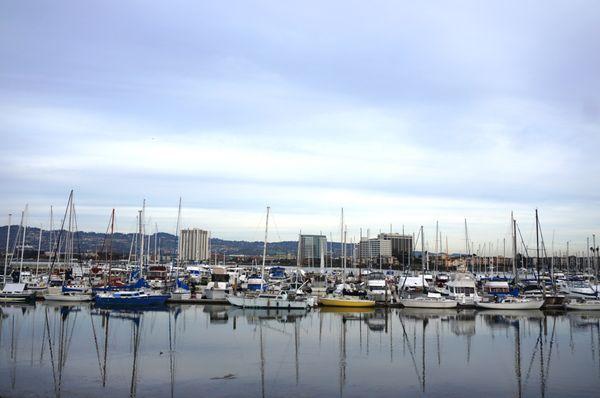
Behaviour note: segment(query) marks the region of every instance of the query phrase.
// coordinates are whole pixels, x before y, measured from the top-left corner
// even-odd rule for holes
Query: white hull
[[[229,303],[235,306],[245,308],[269,308],[292,309],[306,309],[309,307],[309,303],[305,300],[301,301],[291,300],[284,298],[276,298],[254,297],[228,295],[227,299]]]
[[[569,310],[573,310],[600,311],[600,300],[587,300],[583,302],[581,302],[573,301],[565,303],[565,308]]]
[[[72,302],[83,302],[92,301],[92,295],[82,294],[65,295],[63,294],[45,294],[43,296],[45,301],[49,301]]]
[[[539,310],[542,306],[544,302],[543,300],[530,300],[532,301],[514,302],[502,302],[498,303],[494,302],[475,302],[476,308],[489,309],[496,309],[519,310]]]
[[[421,298],[414,298],[412,299],[400,299],[400,303],[405,307],[410,308],[436,308],[440,309],[453,308],[457,308],[457,303],[455,300],[443,299]]]

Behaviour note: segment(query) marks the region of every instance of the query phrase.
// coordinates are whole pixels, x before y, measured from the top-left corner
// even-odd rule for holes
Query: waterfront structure
[[[378,239],[386,240],[391,242],[391,255],[401,264],[408,264],[410,255],[413,251],[413,239],[412,235],[407,235],[396,233],[382,233],[378,235]]]
[[[325,235],[299,235],[299,248],[298,252],[300,265],[319,266],[325,257],[327,248],[327,239]]]
[[[198,228],[191,229],[184,229],[180,231],[179,247],[178,248],[180,255],[181,262],[199,262],[207,260],[210,258],[210,251],[209,232]]]

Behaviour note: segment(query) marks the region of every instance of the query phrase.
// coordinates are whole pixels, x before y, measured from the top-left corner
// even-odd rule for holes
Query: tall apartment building
[[[325,259],[327,252],[327,239],[325,235],[300,235],[299,240],[299,263],[303,265],[320,266],[320,261]]]
[[[210,259],[210,249],[209,232],[198,228],[194,228],[192,229],[185,229],[180,231],[180,236],[178,249],[180,256],[180,260],[183,262],[198,262]]]

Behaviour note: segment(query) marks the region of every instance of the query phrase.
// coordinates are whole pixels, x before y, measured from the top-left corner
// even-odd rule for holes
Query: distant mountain
[[[261,256],[263,251],[263,241],[248,241],[226,240],[212,237],[211,242],[212,252],[230,255]],[[82,253],[107,253],[110,242],[110,237],[103,233],[93,232],[76,232],[74,236],[74,251]],[[152,252],[156,241],[162,255],[175,255],[177,242],[176,236],[168,233],[159,232],[145,237],[149,244]],[[131,233],[126,234],[120,233],[114,233],[112,241],[112,251],[115,255],[127,256],[131,250],[132,244],[137,238],[137,234]],[[297,241],[268,242],[268,255],[289,255],[295,258],[297,251]],[[32,227],[27,229],[25,239],[25,247],[27,252],[37,252],[40,232],[39,228]],[[52,248],[50,248],[50,231],[42,230],[41,251],[46,252],[53,251],[56,241],[61,231],[52,231]],[[10,239],[9,252],[16,247],[21,247],[23,234],[19,234],[18,241],[14,241],[20,227],[13,225],[10,230]],[[0,253],[5,252],[8,227],[3,225],[0,229]],[[340,243],[333,243],[334,254],[339,253],[341,247]],[[62,231],[61,242],[66,238],[66,231]],[[348,245],[348,253],[351,253],[350,245]]]
[[[230,241],[212,237],[211,242],[212,251],[229,255],[262,255],[263,249],[263,242],[257,241],[253,242],[245,241]],[[74,236],[74,251],[84,253],[106,253],[110,244],[110,237],[103,233],[91,232],[76,232]],[[160,232],[146,237],[146,242],[150,243],[151,250],[154,250],[155,240],[160,249],[161,253],[165,255],[173,255],[176,250],[177,240],[175,235]],[[131,233],[127,234],[115,233],[112,240],[112,252],[118,255],[127,255],[130,251],[133,243],[137,238],[137,234]],[[295,255],[297,251],[297,241],[283,241],[281,242],[268,242],[268,255]],[[26,251],[37,251],[40,233],[40,228],[31,227],[26,229],[25,244]],[[52,231],[52,249],[50,245],[50,231],[42,230],[41,251],[46,252],[54,250],[55,243],[61,233],[60,231]],[[10,237],[9,252],[16,247],[21,247],[23,234],[19,234],[18,241],[14,240],[20,227],[12,225],[10,231]],[[3,225],[0,229],[0,252],[5,252],[8,227]],[[66,231],[62,231],[61,242],[66,238]],[[339,244],[334,244],[334,248],[339,251]]]

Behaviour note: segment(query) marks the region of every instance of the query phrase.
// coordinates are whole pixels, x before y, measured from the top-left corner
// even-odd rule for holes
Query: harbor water
[[[0,397],[297,397],[434,396],[457,397],[471,396],[502,397],[594,397],[600,392],[600,314],[591,312],[548,313],[540,311],[501,311],[397,309],[339,310],[327,308],[296,312],[269,310],[252,310],[213,305],[171,305],[161,310],[135,312],[99,309],[90,304],[64,305],[38,303],[34,305],[1,305],[0,313]]]

